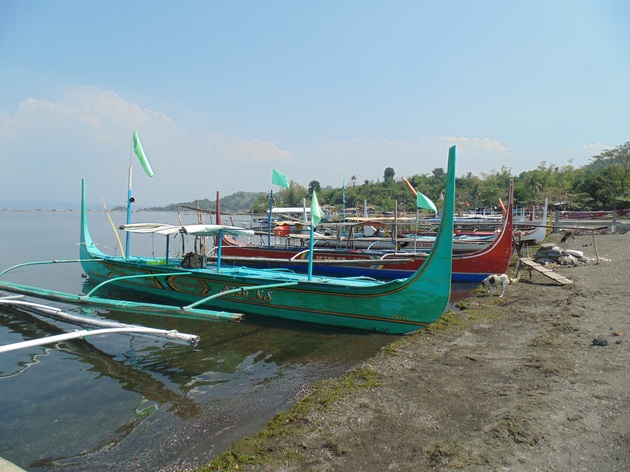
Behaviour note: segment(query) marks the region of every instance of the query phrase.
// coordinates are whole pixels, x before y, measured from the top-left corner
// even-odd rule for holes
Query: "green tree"
[[[630,203],[630,142],[628,142],[611,150],[606,150],[594,157],[592,166],[594,169],[595,179],[600,188],[597,194],[604,204],[612,205],[613,209],[622,208],[627,208]]]
[[[256,213],[262,213],[266,212],[269,208],[269,194],[261,194],[250,207],[250,212],[255,214]]]
[[[283,189],[280,193],[280,201],[282,205],[292,207],[297,206],[301,206],[303,203],[303,201],[308,195],[307,189],[299,184],[292,180],[290,182],[290,187],[287,189]]]
[[[537,173],[531,171],[527,177],[524,183],[527,189],[531,192],[533,196],[532,200],[537,202],[538,196],[542,188],[542,184]]]
[[[321,190],[321,186],[319,182],[320,181],[314,180],[309,183],[308,191],[308,195],[312,195],[314,190],[316,193],[319,194]]]
[[[388,185],[392,184],[394,181],[395,172],[393,168],[389,167],[387,167],[384,171],[383,179],[385,184]]]
[[[509,187],[510,180],[514,178],[509,168],[502,166],[500,170],[490,174],[483,173],[481,174],[483,179],[482,183],[478,186],[478,207],[486,207],[497,208],[499,204],[499,199],[505,201]]]
[[[510,180],[514,179],[514,197],[516,206],[528,206],[533,202],[540,204],[546,197],[553,203],[563,202],[566,208],[590,210],[599,209],[626,208],[630,206],[630,142],[593,157],[593,163],[577,168],[572,165],[561,167],[543,161],[536,168],[514,176],[509,168],[503,166],[500,171],[476,176],[470,173],[456,179],[457,205],[460,210],[498,205],[500,197],[506,203]],[[402,181],[395,182],[393,168],[386,168],[383,181],[366,179],[359,185],[357,175],[352,176],[345,189],[346,207],[357,206],[362,209],[364,202],[380,211],[392,211],[396,208],[414,210],[413,195]],[[318,181],[311,181],[308,190],[292,181],[290,188],[274,194],[276,205],[298,206],[316,189],[321,202],[341,208],[343,201],[342,189],[328,186],[322,190]],[[439,205],[441,194],[444,190],[446,174],[443,168],[435,168],[431,172],[408,177],[409,181],[416,190],[423,193]],[[259,198],[253,208],[268,208],[268,196]]]
[[[469,172],[463,177],[456,180],[457,204],[459,209],[465,211],[479,207],[479,203],[483,181],[478,177]]]

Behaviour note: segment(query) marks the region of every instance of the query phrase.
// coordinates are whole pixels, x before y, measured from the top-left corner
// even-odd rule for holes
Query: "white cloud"
[[[449,141],[464,148],[471,147],[474,149],[491,153],[505,153],[509,152],[509,148],[499,141],[487,138],[469,137],[455,137],[451,138],[441,138],[445,141]]]
[[[359,182],[382,179],[385,168],[393,167],[397,178],[429,173],[436,168],[446,168],[448,147],[458,145],[457,175],[472,172],[475,176],[509,167],[514,174],[535,168],[542,161],[561,166],[571,163],[577,167],[589,163],[591,157],[612,146],[596,143],[572,148],[539,150],[515,148],[493,137],[455,136],[424,137],[413,140],[362,137],[327,141],[310,147],[284,149],[279,140],[229,135],[218,130],[188,131],[168,115],[125,99],[112,91],[89,87],[65,89],[59,100],[28,98],[22,101],[14,115],[0,109],[0,201],[78,202],[80,178],[88,178],[88,196],[93,203],[103,197],[109,207],[125,205],[129,159],[135,160],[131,150],[131,131],[136,128],[156,176],[149,179],[136,169],[134,179],[134,193],[139,207],[160,205],[203,198],[213,199],[217,189],[225,196],[238,191],[268,191],[271,187],[271,169],[275,168],[303,186],[315,179],[323,185],[340,186],[342,181],[356,175]]]
[[[608,145],[601,143],[591,143],[576,147],[566,147],[556,150],[550,150],[542,153],[539,162],[544,162],[548,165],[553,164],[560,167],[568,165],[578,168],[591,163],[593,157],[599,154],[606,149],[611,149],[617,146]],[[537,165],[530,165],[524,170],[533,169]]]
[[[567,153],[578,153],[581,155],[589,155],[589,158],[599,154],[605,150],[612,149],[618,146],[607,145],[602,143],[591,143],[593,144],[588,144],[575,149],[568,148]]]
[[[221,156],[225,163],[237,163],[258,162],[258,163],[291,161],[295,159],[287,151],[280,149],[276,143],[255,138],[249,140],[245,140],[238,137],[228,136],[220,132],[215,131],[201,132],[198,137],[198,141],[209,155]]]
[[[323,177],[312,177],[304,176],[304,181],[317,180],[323,185],[329,184],[334,186],[343,178],[347,179],[356,174],[358,182],[382,179],[385,168],[392,167],[396,173],[396,179],[417,174],[427,174],[436,168],[447,168],[448,147],[456,144],[458,149],[457,174],[461,175],[470,172],[479,176],[480,169],[501,168],[494,163],[505,162],[510,150],[507,146],[496,140],[485,138],[463,137],[451,137],[445,136],[422,138],[411,141],[398,141],[384,138],[378,139],[359,138],[343,141],[331,141],[318,146],[311,150],[310,166],[306,169],[315,175],[325,173]]]
[[[167,115],[126,100],[112,91],[89,87],[66,89],[59,101],[31,98],[23,99],[14,115],[0,110],[0,162],[4,177],[0,186],[0,201],[28,201],[77,202],[80,177],[88,177],[88,193],[94,202],[103,195],[109,206],[124,204],[128,164],[131,154],[131,131],[136,128],[156,174],[149,182],[142,182],[136,170],[133,186],[142,185],[143,198],[138,198],[146,205],[160,205],[189,199],[210,197],[220,184],[230,191],[266,189],[269,179],[259,178],[276,163],[290,162],[295,159],[272,141],[230,136],[217,131],[188,132]]]

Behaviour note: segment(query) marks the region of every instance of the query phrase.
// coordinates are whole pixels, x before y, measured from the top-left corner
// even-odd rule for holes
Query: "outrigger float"
[[[200,337],[196,335],[181,333],[175,330],[166,330],[135,325],[120,323],[107,320],[76,315],[65,312],[58,308],[52,307],[23,300],[24,295],[0,296],[0,306],[5,306],[21,311],[30,312],[64,321],[72,324],[93,326],[98,329],[86,329],[5,345],[0,347],[0,354],[21,349],[55,343],[68,340],[83,338],[88,336],[105,334],[122,333],[138,335],[146,337],[164,339],[170,342],[189,345],[193,347],[198,344]]]
[[[209,264],[206,260],[184,263],[184,259],[168,257],[169,235],[179,233],[207,236],[216,235],[219,243],[225,234],[244,229],[217,225],[196,225],[177,227],[158,224],[124,225],[128,231],[165,234],[167,251],[165,258],[131,256],[127,250],[125,256],[111,256],[100,251],[90,237],[87,220],[85,180],[82,189],[80,258],[74,262],[80,262],[90,282],[98,285],[86,295],[74,295],[0,281],[0,289],[32,296],[70,303],[84,303],[142,313],[226,321],[242,319],[240,313],[398,334],[416,331],[438,319],[447,307],[451,291],[453,231],[454,219],[456,147],[449,149],[448,167],[443,215],[434,246],[422,265],[409,277],[385,282],[366,277],[326,277],[281,270],[221,266],[221,246],[218,250],[216,263]],[[94,294],[105,287],[113,287],[148,297],[169,301],[172,305],[152,304],[103,298]]]
[[[181,333],[176,330],[166,330],[122,323],[88,317],[69,314],[57,308],[21,300],[26,296],[75,305],[85,305],[112,310],[119,310],[143,315],[162,316],[196,319],[208,321],[239,322],[244,318],[241,314],[195,308],[195,306],[177,306],[121,300],[99,297],[94,294],[104,289],[109,283],[114,283],[115,279],[96,285],[88,294],[79,295],[8,282],[0,280],[0,290],[17,294],[12,296],[0,296],[0,305],[62,320],[73,324],[93,326],[98,329],[86,329],[0,346],[1,353],[96,335],[121,333],[160,338],[172,343],[185,344],[195,347],[201,339],[197,335]],[[19,264],[0,272],[0,277],[15,269],[28,266],[67,263],[78,263],[82,261],[78,260],[63,260],[41,261]]]
[[[242,314],[194,308],[198,304],[192,304],[185,306],[177,306],[98,297],[95,293],[101,291],[105,286],[119,282],[118,278],[113,278],[97,285],[85,295],[79,295],[9,282],[0,280],[0,290],[63,303],[95,306],[101,308],[125,311],[138,314],[168,316],[215,321],[239,321],[243,318]],[[82,263],[81,259],[73,260],[57,260],[32,262],[15,265],[0,272],[0,277],[13,270],[22,267],[35,265],[69,263]],[[174,274],[160,274],[166,277]],[[176,275],[182,275],[179,271]]]

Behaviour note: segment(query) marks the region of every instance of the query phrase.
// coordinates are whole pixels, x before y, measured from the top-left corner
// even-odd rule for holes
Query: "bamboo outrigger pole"
[[[48,344],[52,344],[63,341],[81,338],[92,335],[110,334],[115,333],[160,334],[162,330],[144,327],[120,327],[116,328],[106,328],[91,330],[82,330],[56,335],[0,346],[0,354],[21,349]]]
[[[0,304],[35,313],[78,325],[94,326],[100,329],[75,331],[73,332],[0,346],[0,353],[47,344],[99,334],[122,333],[136,334],[153,338],[161,338],[175,343],[188,345],[193,347],[197,345],[200,339],[198,335],[182,333],[175,330],[166,330],[122,323],[101,319],[88,317],[67,313],[58,308],[22,300],[24,295],[0,297]]]

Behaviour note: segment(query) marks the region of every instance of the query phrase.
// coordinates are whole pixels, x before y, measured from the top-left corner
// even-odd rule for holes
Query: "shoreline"
[[[575,282],[562,287],[540,274],[523,272],[518,283],[509,286],[504,297],[489,297],[479,289],[472,297],[459,303],[461,312],[445,314],[435,325],[416,334],[396,339],[372,358],[340,378],[315,385],[295,407],[274,417],[260,433],[236,442],[231,449],[198,470],[253,470],[268,471],[409,470],[630,470],[630,391],[630,341],[630,318],[626,274],[630,273],[630,236],[613,234],[595,236],[600,263],[573,267],[559,266],[552,269]],[[595,255],[592,236],[579,236],[561,245],[560,234],[553,234],[544,239],[566,248],[580,250],[593,261]],[[605,338],[608,346],[594,346],[594,339]]]

